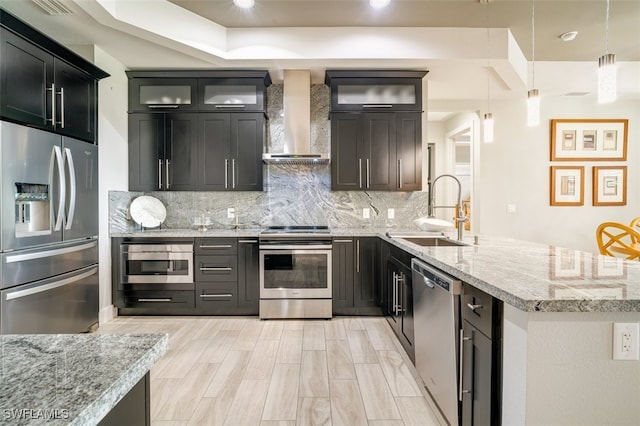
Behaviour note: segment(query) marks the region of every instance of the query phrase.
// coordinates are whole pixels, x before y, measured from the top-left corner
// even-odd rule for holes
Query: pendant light
[[[485,143],[492,143],[494,139],[494,122],[493,117],[491,112],[484,113],[483,130],[483,139]],[[487,111],[490,111],[490,65],[489,61],[490,53],[490,33],[488,13],[488,3],[487,6],[487,23],[486,27],[487,39],[487,68],[486,66],[487,74]]]
[[[540,98],[538,89],[535,89],[535,0],[531,0],[532,10],[531,14],[532,20],[531,26],[532,34],[532,88],[528,91],[527,98],[527,125],[531,127],[539,125],[540,121]]]
[[[609,22],[610,0],[606,0],[606,15],[605,38],[605,54],[598,59],[598,103],[609,103],[616,100],[617,93],[617,68],[615,58],[615,54],[609,53],[608,39],[609,27]]]

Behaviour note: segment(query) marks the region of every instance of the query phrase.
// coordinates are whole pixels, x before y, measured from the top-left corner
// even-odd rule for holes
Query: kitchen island
[[[113,335],[109,334],[72,334],[66,335],[0,335],[0,424],[23,425],[64,425],[133,424],[125,420],[130,413],[136,419],[144,418],[148,410],[148,384],[150,367],[166,352],[169,337],[164,334]],[[125,417],[116,417],[124,413]]]
[[[476,245],[473,236],[466,236],[464,246],[438,247],[420,246],[403,239],[389,237],[386,229],[361,228],[347,229],[332,228],[331,237],[377,237],[395,246],[503,302],[502,343],[502,425],[597,424],[636,425],[640,422],[640,360],[613,360],[613,323],[640,323],[640,262],[634,262],[548,245],[492,236],[479,235]],[[113,233],[112,237],[215,237],[219,236],[258,237],[260,229],[225,230],[211,229],[203,233],[193,230],[171,230]],[[420,333],[420,324],[415,324],[415,332]]]

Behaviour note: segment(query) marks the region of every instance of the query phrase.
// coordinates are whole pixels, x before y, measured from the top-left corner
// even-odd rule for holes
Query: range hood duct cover
[[[284,112],[284,146],[282,152],[263,154],[263,160],[270,164],[327,164],[329,160],[329,154],[311,153],[311,120],[310,116],[311,98],[311,79],[309,70],[284,70],[283,108]]]

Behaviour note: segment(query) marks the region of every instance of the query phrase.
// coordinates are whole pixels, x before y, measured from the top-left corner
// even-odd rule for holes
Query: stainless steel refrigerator
[[[55,333],[71,333],[88,331],[98,320],[98,232],[98,146],[92,144],[6,121],[0,121],[0,257],[0,334]]]

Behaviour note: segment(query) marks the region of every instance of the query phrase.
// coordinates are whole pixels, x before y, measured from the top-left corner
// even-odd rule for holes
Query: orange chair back
[[[630,260],[640,260],[640,233],[626,225],[614,222],[605,222],[598,226],[596,233],[596,237],[600,254],[616,257],[621,257]]]

